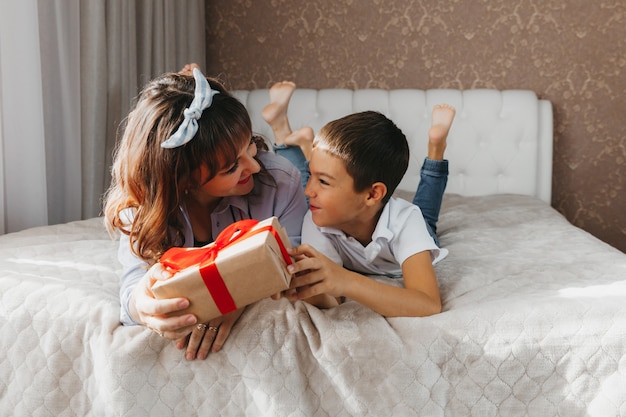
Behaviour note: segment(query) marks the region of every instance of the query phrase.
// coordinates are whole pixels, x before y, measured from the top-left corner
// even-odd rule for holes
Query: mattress
[[[192,415],[217,416],[354,416],[411,415],[444,416],[613,416],[626,414],[626,255],[567,222],[559,213],[538,198],[511,194],[466,197],[447,193],[439,223],[440,241],[451,253],[436,266],[443,303],[443,313],[431,317],[387,319],[350,300],[335,309],[321,310],[302,302],[266,299],[248,306],[222,350],[203,361],[186,361],[174,344],[139,326],[123,327],[119,322],[117,243],[107,235],[101,218],[36,228],[0,237],[0,416],[121,416]]]

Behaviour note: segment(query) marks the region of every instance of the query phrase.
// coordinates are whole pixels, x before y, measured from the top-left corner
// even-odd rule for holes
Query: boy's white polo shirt
[[[372,237],[372,241],[365,247],[355,239],[336,228],[316,226],[312,219],[312,215],[309,210],[304,219],[302,233],[302,243],[307,243],[311,245],[317,250],[345,268],[365,274],[394,276],[398,277],[402,276],[401,264],[409,257],[415,254],[426,250],[430,251],[433,265],[447,256],[447,249],[440,249],[428,232],[421,210],[413,204],[405,200],[395,198],[391,198],[384,207]]]

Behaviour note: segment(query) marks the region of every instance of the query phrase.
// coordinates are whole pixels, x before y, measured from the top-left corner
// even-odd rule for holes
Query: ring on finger
[[[197,329],[201,331],[205,331],[207,329],[207,325],[203,323],[199,323],[196,327]]]
[[[218,327],[214,326],[210,326],[209,325],[208,330],[214,333],[217,333],[218,329]]]

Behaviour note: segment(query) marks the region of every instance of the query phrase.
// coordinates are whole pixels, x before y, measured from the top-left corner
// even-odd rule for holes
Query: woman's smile
[[[243,179],[238,182],[238,185],[243,185],[248,183],[252,177],[250,174],[248,177],[247,175],[247,177]]]

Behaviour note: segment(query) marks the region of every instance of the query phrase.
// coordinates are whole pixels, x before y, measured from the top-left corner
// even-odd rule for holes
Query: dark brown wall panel
[[[522,0],[498,0],[467,2],[456,0],[273,1],[237,1],[213,0],[207,2],[207,73],[221,76],[235,89],[264,88],[279,80],[291,79],[303,88],[469,88],[529,89],[553,103],[555,114],[555,143],[552,204],[573,223],[621,250],[626,251],[626,34],[626,3],[621,0],[560,0],[548,1]]]

